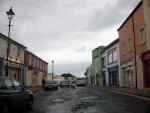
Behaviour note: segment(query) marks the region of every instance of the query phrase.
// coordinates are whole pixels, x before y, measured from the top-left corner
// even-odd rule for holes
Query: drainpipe
[[[136,44],[135,37],[136,39],[135,35],[135,31],[134,20],[133,16],[132,16],[133,30],[133,35],[134,49],[135,51],[134,52],[135,58],[134,56],[135,69],[135,83],[136,81],[135,86],[136,84],[135,88],[137,89],[137,69],[136,56],[137,52],[136,54]]]

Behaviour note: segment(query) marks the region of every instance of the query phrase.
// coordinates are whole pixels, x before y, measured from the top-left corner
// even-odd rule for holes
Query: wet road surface
[[[148,101],[142,100],[128,96],[123,95],[112,92],[106,90],[100,89],[96,89],[84,87],[77,87],[76,89],[64,88],[59,88],[58,91],[42,91],[38,92],[35,96],[34,109],[31,111],[26,111],[21,113],[146,113],[144,112],[147,105]]]

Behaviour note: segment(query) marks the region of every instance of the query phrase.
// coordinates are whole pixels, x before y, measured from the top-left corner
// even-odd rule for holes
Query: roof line
[[[38,58],[48,64],[48,62],[47,62],[33,53],[28,50],[25,50],[25,52],[30,53]]]
[[[141,0],[135,8],[125,20],[122,24],[118,29],[117,31],[119,31],[130,18],[132,15],[133,17],[133,15],[139,7],[143,4],[143,0]]]
[[[10,38],[8,39],[8,37],[1,33],[0,34],[0,38],[2,38],[8,41],[9,40],[10,42],[15,44],[25,49],[28,48],[18,42]]]
[[[104,50],[104,51],[109,48],[115,44],[119,42],[119,38],[116,39],[105,47]]]

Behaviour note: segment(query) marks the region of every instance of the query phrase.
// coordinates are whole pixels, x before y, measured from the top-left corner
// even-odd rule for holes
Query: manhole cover
[[[82,100],[89,100],[98,99],[98,97],[96,96],[91,96],[87,97],[79,98]]]

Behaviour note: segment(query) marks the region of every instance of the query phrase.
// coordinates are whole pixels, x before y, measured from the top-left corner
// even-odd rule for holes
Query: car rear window
[[[48,84],[54,84],[58,82],[55,81],[49,80],[45,82]]]
[[[5,85],[6,89],[10,90],[15,88],[14,87],[14,86],[11,79],[5,79]]]

